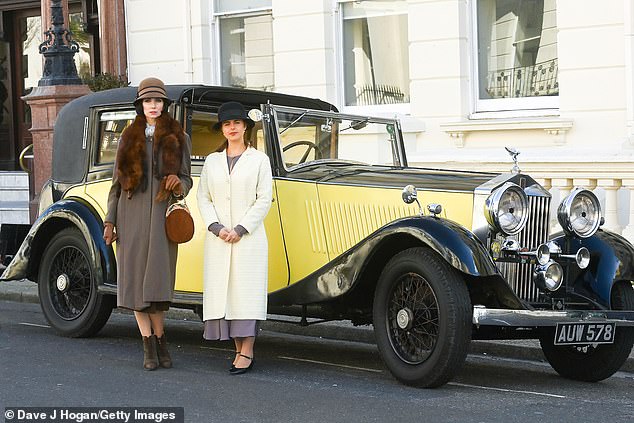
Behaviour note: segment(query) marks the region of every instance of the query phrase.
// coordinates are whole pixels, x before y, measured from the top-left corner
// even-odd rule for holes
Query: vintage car
[[[170,86],[167,93],[174,101],[169,112],[180,121],[192,140],[192,172],[195,184],[187,200],[195,218],[196,230],[193,240],[179,247],[174,305],[199,311],[202,303],[202,245],[206,230],[198,214],[195,193],[204,158],[222,143],[221,134],[211,130],[219,104],[230,99],[243,102],[258,123],[247,135],[253,146],[269,155],[274,177],[273,204],[265,222],[269,243],[269,314],[296,316],[297,323],[338,319],[373,325],[380,354],[390,372],[405,384],[433,388],[450,381],[465,360],[472,339],[539,339],[547,360],[562,377],[595,382],[613,375],[627,359],[634,342],[634,247],[621,236],[603,230],[600,203],[593,192],[578,187],[560,203],[556,214],[564,232],[548,236],[552,196],[530,176],[519,171],[516,151],[510,149],[509,174],[495,174],[409,167],[399,120],[339,114],[334,106],[320,100],[274,93],[205,86]],[[91,94],[70,102],[60,113],[55,128],[52,177],[41,192],[39,216],[1,277],[5,280],[28,278],[38,283],[42,309],[51,326],[62,335],[76,337],[93,335],[103,327],[116,303],[116,250],[102,241],[103,222],[117,144],[124,128],[136,117],[131,103],[137,89],[129,87]]]

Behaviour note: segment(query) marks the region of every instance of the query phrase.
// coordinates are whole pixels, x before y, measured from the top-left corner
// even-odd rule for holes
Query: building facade
[[[504,147],[520,149],[519,167],[539,179],[554,195],[553,205],[576,185],[594,189],[602,202],[607,226],[634,241],[634,8],[631,0],[580,1],[574,0],[342,0],[69,0],[69,8],[91,4],[96,7],[102,58],[106,52],[111,67],[115,62],[133,85],[150,74],[171,83],[199,83],[254,88],[321,98],[350,113],[400,116],[411,165],[498,171],[509,171],[512,163]],[[5,34],[22,12],[5,8],[2,19]],[[21,3],[35,10],[38,2],[0,1],[0,8]],[[23,42],[24,32],[14,30],[13,44]]]

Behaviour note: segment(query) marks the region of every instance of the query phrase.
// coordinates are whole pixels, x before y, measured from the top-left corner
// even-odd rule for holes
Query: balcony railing
[[[558,95],[559,91],[558,82],[558,60],[554,59],[529,66],[497,70],[493,72],[489,72],[488,77],[487,91],[491,98],[513,98],[537,96],[545,96]]]
[[[405,103],[409,101],[407,95],[401,91],[399,87],[389,85],[377,84],[375,85],[365,85],[361,86],[356,89],[356,105],[371,105],[394,104]]]
[[[624,178],[589,178],[585,175],[579,177],[561,178],[537,178],[538,182],[553,194],[553,200],[551,204],[551,212],[550,233],[561,231],[557,218],[557,208],[560,201],[571,192],[574,187],[582,187],[594,191],[601,203],[602,213],[605,219],[605,223],[603,227],[623,236],[634,244],[634,179]]]

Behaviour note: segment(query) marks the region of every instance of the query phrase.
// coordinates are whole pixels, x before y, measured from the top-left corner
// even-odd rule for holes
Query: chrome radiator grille
[[[527,248],[532,251],[541,244],[546,242],[548,237],[550,208],[551,197],[528,196],[530,213],[526,227],[515,236],[521,247]],[[516,294],[522,299],[531,302],[537,302],[539,294],[539,292],[532,280],[533,264],[503,263],[500,262],[497,264],[500,271]]]

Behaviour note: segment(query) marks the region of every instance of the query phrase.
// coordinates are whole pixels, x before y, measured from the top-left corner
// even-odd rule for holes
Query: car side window
[[[123,130],[133,122],[136,116],[136,111],[109,111],[100,113],[99,118],[99,132],[98,139],[99,141],[95,161],[96,164],[107,164],[114,163],[118,144]]]
[[[206,156],[222,148],[225,141],[221,131],[212,129],[217,122],[217,114],[207,110],[188,109],[186,114],[187,118],[186,132],[190,135],[192,143],[192,160],[204,160]],[[247,132],[246,138],[250,141],[251,145],[266,154],[266,145],[261,122],[256,122],[256,126]]]

